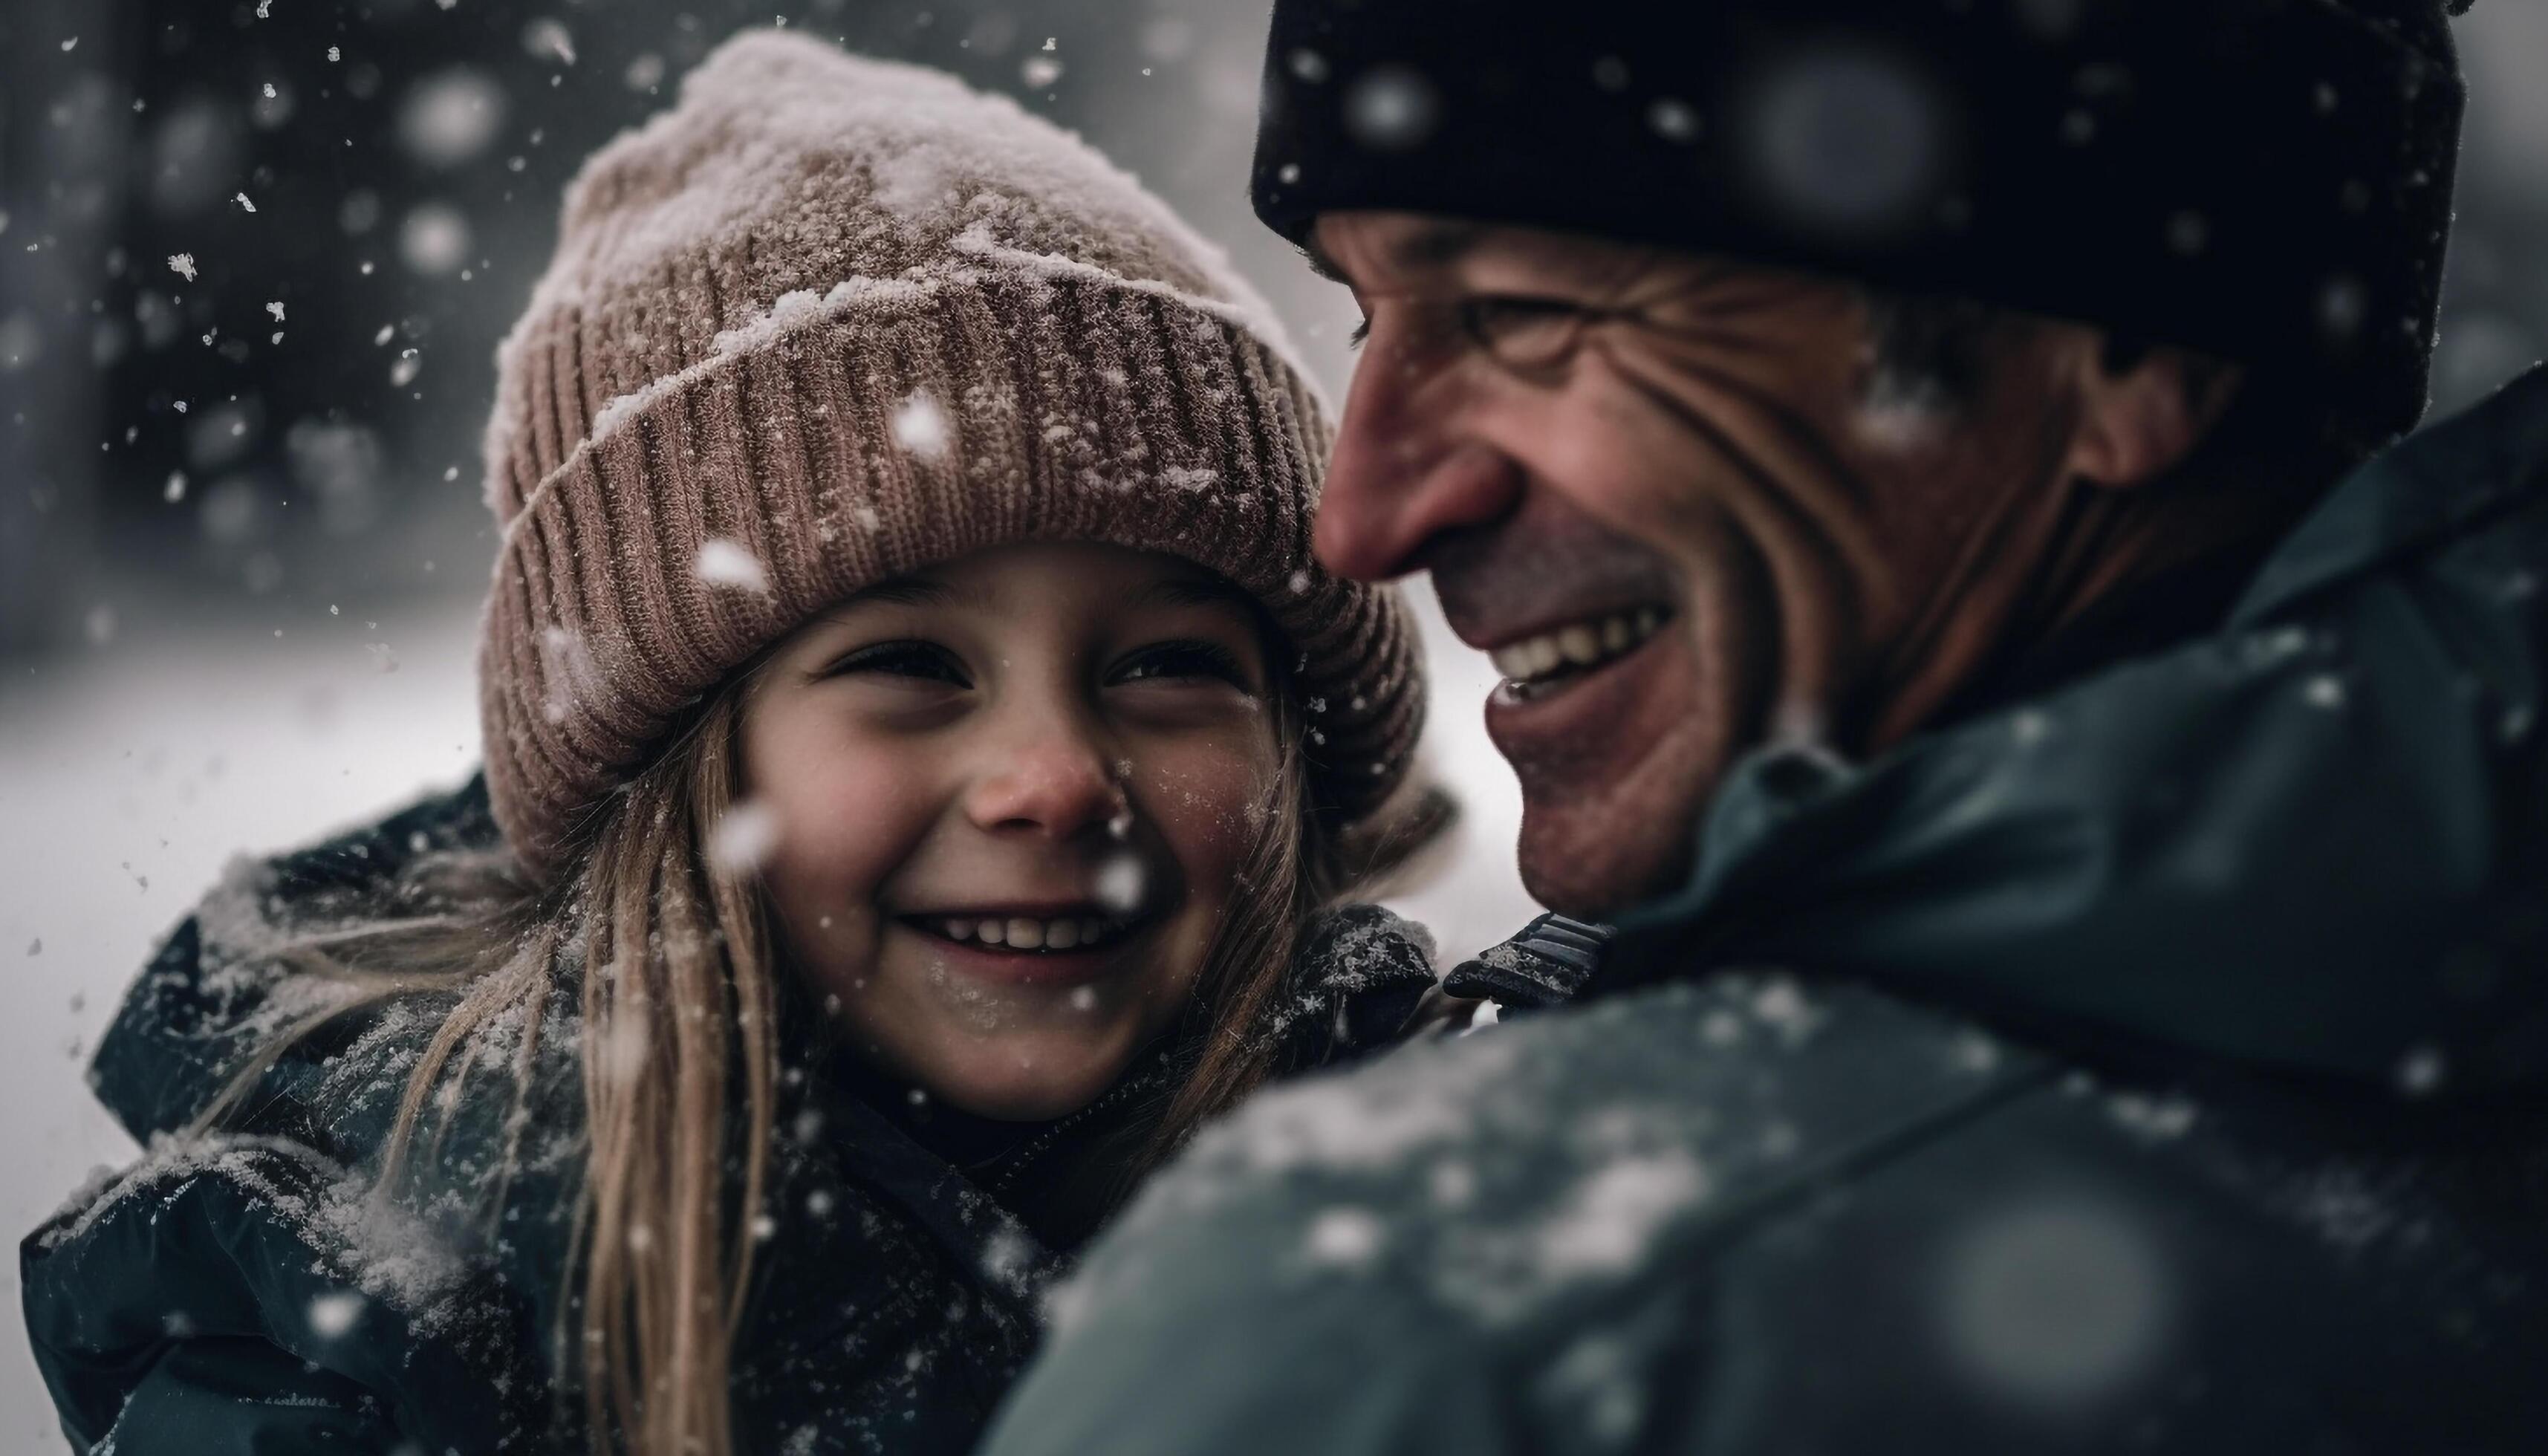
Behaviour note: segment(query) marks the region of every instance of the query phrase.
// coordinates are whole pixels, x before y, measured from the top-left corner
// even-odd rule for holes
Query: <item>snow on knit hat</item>
[[[1405,774],[1423,711],[1416,638],[1398,593],[1329,578],[1310,556],[1311,518],[1330,440],[1327,411],[1269,311],[1214,247],[1078,138],[940,72],[854,56],[787,32],[736,37],[685,77],[679,105],[598,150],[568,190],[556,255],[499,353],[498,399],[486,438],[487,496],[502,529],[480,650],[481,706],[493,809],[511,848],[541,876],[565,864],[591,811],[648,761],[686,710],[757,653],[844,594],[911,570],[1006,542],[1070,538],[1172,554],[1218,571],[1260,600],[1292,647],[1315,792],[1347,821],[1376,807]]]

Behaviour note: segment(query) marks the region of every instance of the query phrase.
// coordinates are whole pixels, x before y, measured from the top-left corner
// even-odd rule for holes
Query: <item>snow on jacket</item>
[[[985,1441],[988,1456],[1433,1452],[2536,1452],[2548,1423],[2548,368],[2350,476],[2274,552],[2220,629],[1946,726],[1863,767],[1774,752],[1744,765],[1709,806],[1690,883],[1632,919],[1579,1002],[1270,1094],[1159,1174],[1055,1297],[1055,1332]]]
[[[156,1453],[542,1451],[581,1446],[581,1404],[557,1351],[579,1143],[577,1019],[570,1004],[549,1016],[523,1121],[513,1122],[508,1068],[524,1028],[500,1026],[472,1049],[474,1086],[418,1138],[417,1185],[390,1203],[368,1196],[401,1090],[446,1001],[422,996],[330,1027],[298,1047],[258,1084],[233,1132],[184,1135],[245,1053],[334,993],[323,980],[278,971],[268,954],[290,937],[372,908],[415,856],[497,843],[482,779],[366,828],[271,863],[242,862],[171,937],[135,985],[95,1059],[91,1085],[147,1153],[137,1164],[83,1192],[22,1244],[22,1285],[33,1347],[74,1449]],[[737,1348],[733,1388],[740,1449],[766,1453],[963,1451],[1039,1336],[1043,1290],[1070,1254],[1011,1192],[1138,1111],[1168,1073],[1165,1049],[1141,1060],[1070,1128],[957,1166],[925,1126],[839,1062],[808,1054],[784,1078],[769,1228]],[[1423,933],[1371,906],[1352,906],[1318,921],[1271,1019],[1293,1068],[1339,1059],[1396,1037],[1432,981]]]

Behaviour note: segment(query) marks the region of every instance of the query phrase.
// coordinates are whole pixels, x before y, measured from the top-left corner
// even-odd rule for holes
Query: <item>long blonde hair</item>
[[[687,727],[599,811],[570,871],[545,889],[494,863],[460,909],[306,938],[278,956],[346,984],[353,994],[262,1049],[201,1123],[218,1125],[278,1056],[322,1023],[418,992],[455,996],[408,1077],[384,1155],[379,1192],[388,1197],[408,1165],[420,1118],[482,1059],[469,1053],[494,1025],[522,1026],[503,1166],[517,1166],[542,1027],[561,999],[580,995],[584,1150],[566,1279],[581,1278],[580,1299],[561,1303],[559,1369],[579,1374],[591,1448],[652,1456],[729,1456],[735,1449],[727,1383],[754,1263],[753,1226],[769,1181],[782,1001],[764,897],[747,877],[712,865],[702,846],[740,793],[740,728],[746,673],[710,699]],[[1254,1030],[1283,984],[1303,919],[1358,882],[1385,872],[1431,836],[1440,819],[1393,836],[1345,835],[1310,800],[1300,713],[1287,686],[1272,693],[1281,765],[1255,840],[1181,1025],[1194,1050],[1148,1138],[1112,1182],[1116,1195],[1271,1074],[1279,1045]]]

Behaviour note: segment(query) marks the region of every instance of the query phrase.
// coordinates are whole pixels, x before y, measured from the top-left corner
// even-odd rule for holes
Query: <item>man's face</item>
[[[2048,541],[2071,416],[2061,385],[2080,357],[2080,329],[2019,328],[1951,422],[1913,408],[1870,405],[1868,321],[1857,291],[1826,280],[1562,234],[1401,214],[1331,214],[1314,233],[1320,265],[1353,287],[1368,328],[1317,524],[1320,557],[1341,575],[1372,579],[1429,569],[1452,628],[1505,674],[1486,708],[1490,735],[1514,767],[1525,798],[1519,864],[1530,891],[1557,909],[1599,916],[1659,891],[1684,872],[1698,814],[1731,764],[1748,749],[1782,736],[1864,750],[1900,733],[1944,696],[2011,609],[1996,561]]]

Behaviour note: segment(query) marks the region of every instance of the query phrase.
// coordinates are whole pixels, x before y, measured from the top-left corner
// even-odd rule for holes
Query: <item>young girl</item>
[[[1147,1166],[1263,1079],[1389,1041],[1431,983],[1420,934],[1368,907],[1316,913],[1391,854],[1371,828],[1409,761],[1421,699],[1412,636],[1394,596],[1322,576],[1306,549],[1326,425],[1277,327],[1213,250],[1074,138],[941,76],[764,33],[729,43],[686,81],[680,107],[600,151],[570,191],[557,256],[502,350],[487,489],[501,528],[480,658],[486,773],[468,787],[310,851],[234,871],[144,972],[98,1056],[95,1086],[151,1155],[75,1202],[25,1245],[25,1298],[37,1351],[72,1440],[116,1452],[631,1450],[662,1456],[963,1449],[1033,1341],[1041,1285]]]

